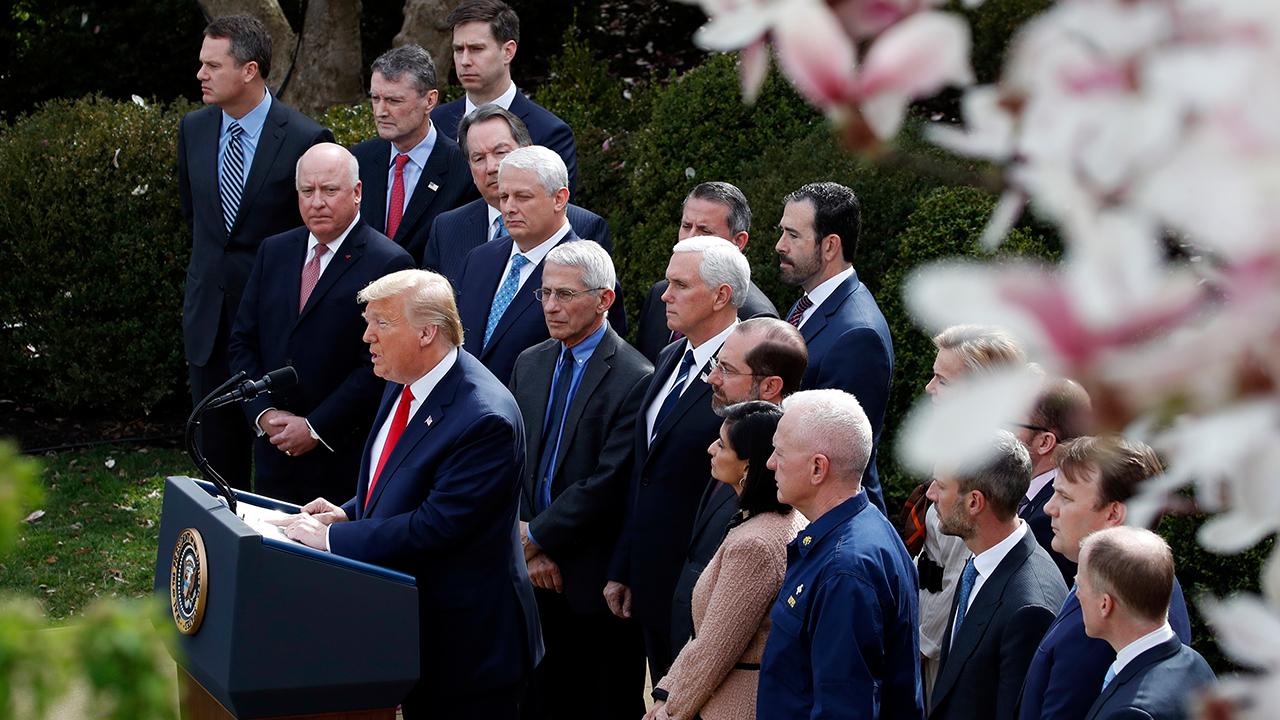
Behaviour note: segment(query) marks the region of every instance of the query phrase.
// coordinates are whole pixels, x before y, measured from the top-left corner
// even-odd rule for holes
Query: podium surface
[[[244,719],[320,716],[377,717],[362,711],[396,708],[419,677],[418,593],[413,576],[260,535],[236,516],[205,482],[186,477],[171,477],[166,480],[156,565],[155,592],[171,604],[179,630],[178,659],[181,669],[231,716]],[[236,501],[296,513],[296,506],[237,491]]]

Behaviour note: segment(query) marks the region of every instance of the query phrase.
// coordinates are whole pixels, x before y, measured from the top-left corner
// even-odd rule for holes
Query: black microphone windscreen
[[[282,368],[272,371],[265,377],[267,387],[272,390],[281,390],[289,388],[298,383],[298,377],[295,369],[291,366],[287,366]]]

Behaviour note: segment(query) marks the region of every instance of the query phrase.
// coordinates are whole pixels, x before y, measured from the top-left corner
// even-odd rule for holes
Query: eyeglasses
[[[540,303],[544,303],[553,296],[558,302],[565,303],[571,301],[579,296],[584,294],[597,292],[604,289],[599,287],[576,291],[565,289],[538,288],[533,291],[535,297]]]
[[[749,371],[744,371],[734,370],[729,368],[720,362],[718,358],[712,358],[710,365],[712,371],[718,369],[723,376],[749,376],[753,377],[760,376],[762,374]]]
[[[1014,427],[1030,430],[1034,432],[1044,432],[1056,435],[1056,433],[1051,429],[1044,426],[1020,423],[1012,423],[1011,426]]]

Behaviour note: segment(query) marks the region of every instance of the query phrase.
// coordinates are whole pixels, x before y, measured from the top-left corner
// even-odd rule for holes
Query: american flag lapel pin
[[[429,182],[428,184],[428,188],[432,191],[437,191],[439,188],[438,184],[434,182]]]
[[[425,424],[429,427],[432,425],[433,421],[433,417],[429,415],[428,415],[425,420]]]

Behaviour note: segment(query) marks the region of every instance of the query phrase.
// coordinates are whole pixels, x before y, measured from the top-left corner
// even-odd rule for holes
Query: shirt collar
[[[1027,531],[1028,525],[1019,518],[1017,528],[1003,540],[980,554],[974,556],[974,567],[983,578],[988,578],[996,569],[1007,554],[1020,542]]]
[[[1119,651],[1111,667],[1115,675],[1119,675],[1126,665],[1143,653],[1177,636],[1167,621],[1160,627],[1130,643]]]
[[[728,336],[739,323],[739,319],[735,316],[733,322],[718,334],[694,349],[690,341],[686,338],[684,347],[686,351],[693,349],[695,369],[699,372],[705,367],[712,357],[716,355]],[[705,382],[706,378],[703,376],[699,378]]]
[[[856,495],[847,499],[812,522],[797,535],[790,545],[799,552],[801,557],[805,556],[821,543],[822,539],[834,529],[840,526],[865,509],[870,504],[866,491],[861,489]]]
[[[1025,496],[1028,500],[1034,500],[1043,488],[1057,477],[1057,468],[1055,467],[1033,478],[1030,483]]]
[[[413,395],[415,399],[413,403],[415,411],[434,389],[445,375],[456,363],[458,355],[458,350],[455,346],[446,356],[424,375],[410,384]]]
[[[514,82],[509,82],[507,89],[495,99],[485,104],[491,104],[499,106],[505,110],[509,110],[515,96],[517,89]],[[469,95],[464,95],[465,101],[465,110],[464,117],[474,111],[478,106],[474,103]]]
[[[406,153],[412,162],[420,168],[424,168],[427,160],[432,151],[438,135],[435,125],[432,123],[423,139]],[[401,153],[392,145],[388,168],[393,167],[397,156]]]
[[[345,239],[360,220],[360,216],[358,212],[351,222],[339,237],[327,244],[327,249],[332,253],[336,253]],[[318,238],[313,234],[309,233],[308,238],[308,252],[307,257],[311,256],[315,248],[319,243]]]
[[[603,338],[608,325],[607,320],[602,323],[600,327],[590,335],[572,348],[566,348],[563,342],[560,343],[562,356],[566,349],[573,353],[575,363],[580,365],[588,361],[591,357]]]
[[[270,92],[264,92],[264,97],[255,108],[241,118],[237,119],[232,117],[223,109],[222,114],[222,134],[226,134],[231,122],[237,122],[242,129],[244,135],[252,139],[258,138],[263,127],[272,101]]]
[[[548,240],[543,242],[526,252],[520,250],[513,238],[510,258],[518,253],[524,255],[531,266],[535,266],[542,261],[549,252],[567,235],[571,228],[567,218],[563,224]]]
[[[488,215],[488,228],[492,228],[496,219],[502,215],[500,210],[491,206],[486,203],[485,207],[486,207]]]
[[[807,294],[815,309],[819,305],[835,292],[836,288],[847,279],[854,275],[854,269],[850,267],[828,279],[820,284]]]

